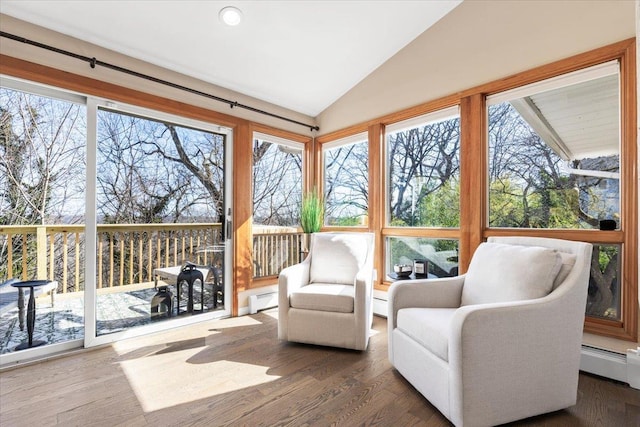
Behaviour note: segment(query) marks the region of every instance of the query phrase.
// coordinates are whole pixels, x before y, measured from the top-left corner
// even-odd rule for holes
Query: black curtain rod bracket
[[[18,36],[4,31],[0,31],[0,36],[67,56],[83,61],[88,62],[91,68],[95,69],[96,65],[143,79],[201,96],[220,102],[228,104],[232,108],[237,107],[302,126],[309,128],[312,131],[319,131],[320,127],[311,125],[289,118],[234,101],[213,95],[168,81],[164,80],[99,60],[94,57],[88,57]]]

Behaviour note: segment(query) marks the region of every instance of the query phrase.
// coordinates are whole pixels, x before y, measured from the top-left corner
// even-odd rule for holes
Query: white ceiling
[[[187,75],[311,116],[316,116],[388,59],[458,5],[463,0],[395,1],[376,0],[342,1],[223,1],[167,0],[163,1],[63,0],[2,0],[0,12]],[[232,4],[243,11],[243,22],[237,27],[224,26],[218,19],[219,10]]]

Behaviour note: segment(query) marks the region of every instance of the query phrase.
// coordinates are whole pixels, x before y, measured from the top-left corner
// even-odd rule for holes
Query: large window
[[[325,219],[326,225],[335,226],[347,226],[368,225],[368,187],[369,183],[368,140],[366,134],[359,134],[347,138],[334,141],[323,146],[324,178],[324,194],[326,210]]]
[[[0,90],[0,282],[13,278],[20,280],[46,279],[57,281],[57,288],[49,291],[59,295],[53,299],[35,287],[36,314],[32,339],[49,346],[81,340],[84,336],[82,293],[85,289],[85,196],[87,111],[84,98],[3,78]],[[29,316],[19,309],[17,289],[5,285],[0,298],[0,354],[21,351],[15,348],[28,340]]]
[[[460,222],[459,208],[460,188],[460,160],[459,156],[460,138],[460,123],[457,106],[455,107],[388,126],[386,136],[388,183],[388,221],[390,226],[409,227],[458,227]]]
[[[489,184],[489,226],[548,229],[619,229],[624,219],[621,214],[620,132],[620,77],[618,60],[488,97]],[[594,245],[586,315],[621,321],[621,258],[623,245]],[[584,234],[581,238],[588,241],[598,237],[591,234]]]
[[[489,227],[552,228],[599,228],[600,220],[620,221],[620,134],[619,81],[618,64],[616,62],[593,68],[489,98],[488,118],[489,134]]]
[[[447,277],[458,275],[458,239],[460,223],[460,125],[459,110],[457,106],[391,124],[386,127],[385,141],[386,163],[386,228],[382,231],[386,238],[384,272],[389,279],[395,279],[394,265],[413,265],[416,260],[426,261],[429,277]]]
[[[299,262],[300,252],[300,242],[297,230],[299,222],[303,183],[303,156],[304,144],[256,132],[253,137],[253,256],[253,277],[276,276],[284,267]]]

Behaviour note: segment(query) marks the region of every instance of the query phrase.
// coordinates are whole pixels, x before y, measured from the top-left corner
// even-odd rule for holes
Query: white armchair
[[[449,278],[396,282],[390,287],[388,306],[389,359],[394,367],[422,394],[456,426],[487,426],[500,424],[573,406],[576,401],[582,335],[592,248],[592,244],[543,238],[494,237],[477,248],[466,275]]]
[[[373,233],[313,233],[311,237],[310,252],[304,261],[281,271],[279,280],[278,338],[283,340],[361,350],[367,348],[373,317],[372,300],[373,288]]]

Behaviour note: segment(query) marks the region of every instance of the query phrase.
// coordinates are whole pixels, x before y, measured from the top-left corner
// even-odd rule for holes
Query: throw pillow
[[[548,295],[561,266],[561,258],[557,250],[540,247],[512,245],[497,243],[482,243],[474,254],[466,276],[462,294],[462,305],[512,301],[539,298]]]

